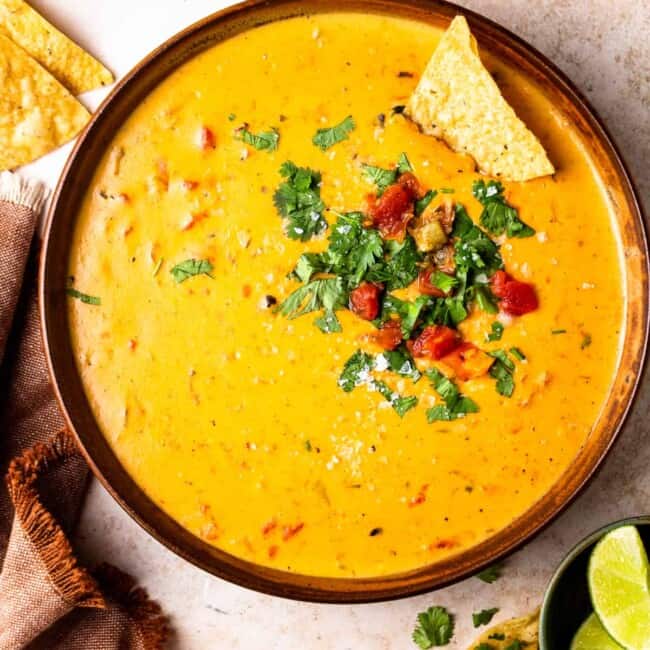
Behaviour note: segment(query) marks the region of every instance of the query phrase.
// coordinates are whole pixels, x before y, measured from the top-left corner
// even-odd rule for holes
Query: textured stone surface
[[[470,613],[483,607],[501,606],[499,618],[524,612],[538,605],[550,573],[567,550],[590,530],[622,516],[650,512],[650,446],[645,419],[650,395],[650,384],[646,381],[628,424],[599,475],[572,507],[531,544],[508,560],[503,579],[491,586],[472,579],[436,593],[390,603],[355,606],[331,606],[297,603],[255,594],[211,577],[185,563],[150,538],[118,508],[101,487],[93,485],[79,533],[79,542],[88,561],[110,559],[137,577],[172,615],[179,634],[174,646],[186,650],[213,648],[318,649],[411,649],[410,633],[416,612],[434,603],[448,606],[458,617],[456,641],[450,648],[465,648],[472,640]],[[624,154],[647,205],[650,198],[650,43],[650,5],[644,0],[466,0],[461,4],[498,21],[533,44],[570,76],[602,115]],[[206,0],[112,0],[34,0],[34,4],[99,56],[120,75],[127,71],[141,56],[179,28],[225,4]],[[61,151],[31,166],[30,172],[54,183],[60,171],[66,151]],[[85,98],[92,108],[102,96],[99,92]]]

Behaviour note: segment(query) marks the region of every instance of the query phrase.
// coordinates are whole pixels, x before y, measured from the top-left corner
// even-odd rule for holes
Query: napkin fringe
[[[73,438],[67,430],[59,431],[47,444],[39,443],[11,462],[6,479],[7,487],[18,519],[25,533],[38,553],[50,576],[52,583],[64,600],[72,606],[82,607],[105,608],[106,603],[97,583],[87,570],[80,566],[73,553],[72,548],[63,530],[41,502],[36,486],[37,479],[52,464],[63,462],[68,458],[79,453]]]
[[[30,208],[36,213],[39,214],[48,195],[48,191],[45,184],[35,179],[24,178],[17,174],[7,171],[2,171],[0,174],[0,201],[5,201]]]
[[[108,597],[113,597],[139,629],[144,650],[161,650],[169,639],[171,632],[168,618],[162,614],[162,610],[158,603],[150,599],[146,591],[137,585],[132,576],[107,563],[102,563],[93,572]]]

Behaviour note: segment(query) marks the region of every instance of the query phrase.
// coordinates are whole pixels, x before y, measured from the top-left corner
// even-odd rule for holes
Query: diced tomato
[[[425,357],[435,360],[439,360],[460,345],[460,337],[457,331],[447,327],[438,325],[425,327],[419,337],[415,340],[412,351],[414,356],[419,357]]]
[[[431,267],[422,271],[421,271],[418,277],[418,289],[421,294],[437,297],[444,297],[446,294],[440,289],[432,283],[431,278],[432,274],[435,273],[435,268]]]
[[[406,172],[401,174],[397,182],[397,183],[409,193],[412,199],[420,198],[422,192],[419,181],[412,172]]]
[[[209,127],[203,126],[199,133],[199,144],[200,148],[204,151],[216,148],[216,137],[213,131]]]
[[[407,224],[414,217],[413,206],[414,197],[412,191],[399,184],[395,184],[388,187],[379,199],[372,198],[369,207],[369,213],[373,224],[380,232],[385,239],[401,239],[405,235]]]
[[[372,335],[372,340],[384,349],[389,350],[393,350],[399,346],[403,339],[403,335],[400,321],[395,319],[389,320]]]
[[[383,288],[370,282],[362,282],[357,288],[350,292],[349,301],[350,310],[365,320],[373,320],[379,315],[379,296]]]
[[[497,271],[492,277],[491,282],[491,286],[493,294],[500,299],[500,308],[507,314],[516,316],[525,314],[533,311],[537,309],[539,305],[538,298],[534,286],[531,284],[515,280],[510,275],[503,271]]]
[[[442,358],[441,361],[453,371],[456,377],[462,380],[467,380],[479,377],[487,373],[494,362],[494,359],[474,345],[468,342],[464,342],[453,351]]]

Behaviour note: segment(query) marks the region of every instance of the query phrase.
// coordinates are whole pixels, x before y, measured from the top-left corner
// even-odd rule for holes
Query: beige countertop
[[[136,576],[172,617],[178,635],[172,647],[188,650],[225,649],[407,649],[415,647],[409,638],[417,612],[434,604],[444,605],[456,615],[457,630],[452,648],[464,648],[472,642],[471,612],[485,607],[501,607],[498,619],[526,612],[539,604],[546,582],[561,557],[581,537],[603,524],[626,515],[650,513],[650,427],[645,419],[650,401],[650,382],[646,380],[629,421],[599,475],[573,505],[541,535],[506,562],[503,578],[491,586],[474,579],[425,595],[383,604],[344,606],[298,603],[253,593],[210,576],[172,554],[142,531],[95,481],[92,485],[76,542],[88,562],[108,560]],[[650,205],[650,7],[646,0],[463,0],[458,3],[494,19],[531,43],[556,63],[575,82],[605,120],[630,167],[646,205]],[[124,74],[148,51],[182,27],[228,3],[216,0],[33,0],[36,7],[103,59],[118,75]],[[27,171],[54,184],[69,150],[69,146],[30,166]],[[102,91],[86,96],[87,105],[94,107],[102,97]]]

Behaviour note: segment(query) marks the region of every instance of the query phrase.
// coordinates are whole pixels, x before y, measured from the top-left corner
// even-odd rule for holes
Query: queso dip
[[[527,77],[482,53],[504,96],[543,144],[557,171],[554,175],[522,183],[503,182],[499,209],[512,205],[530,236],[487,235],[501,258],[503,278],[531,287],[536,303],[522,313],[503,313],[505,301],[490,274],[474,271],[474,299],[463,318],[445,313],[442,326],[489,361],[482,371],[470,377],[423,352],[416,323],[411,340],[399,344],[423,377],[390,372],[377,337],[377,314],[337,307],[334,320],[313,324],[329,312],[296,316],[284,302],[302,283],[292,271],[303,254],[325,252],[339,214],[374,209],[391,190],[372,182],[372,167],[387,170],[395,186],[405,178],[404,156],[418,185],[413,202],[431,189],[438,191],[426,210],[458,217],[462,209],[476,225],[484,208],[472,187],[479,177],[472,159],[421,133],[401,112],[442,32],[432,26],[383,16],[336,13],[281,21],[239,34],[192,59],[162,82],[119,129],[88,190],[78,219],[69,265],[71,334],[83,383],[97,421],[121,462],[146,493],[183,526],[206,541],[236,556],[284,570],[320,576],[377,576],[415,569],[477,545],[519,517],[565,473],[598,417],[617,363],[625,304],[619,249],[605,192],[578,135]],[[286,160],[315,173],[309,191],[324,207],[314,210],[315,237],[287,236],[287,221],[278,214],[277,188],[296,179],[278,172]],[[444,377],[467,399],[458,413],[445,402]],[[404,303],[418,299],[418,280],[393,292]],[[450,301],[460,290],[456,270],[447,268]],[[385,298],[391,278],[370,284]],[[359,352],[367,365],[356,370],[347,362]],[[488,306],[475,302],[482,282]],[[454,240],[450,221],[445,236],[448,251]],[[343,369],[353,373],[346,390]],[[428,255],[418,252],[418,270]]]

